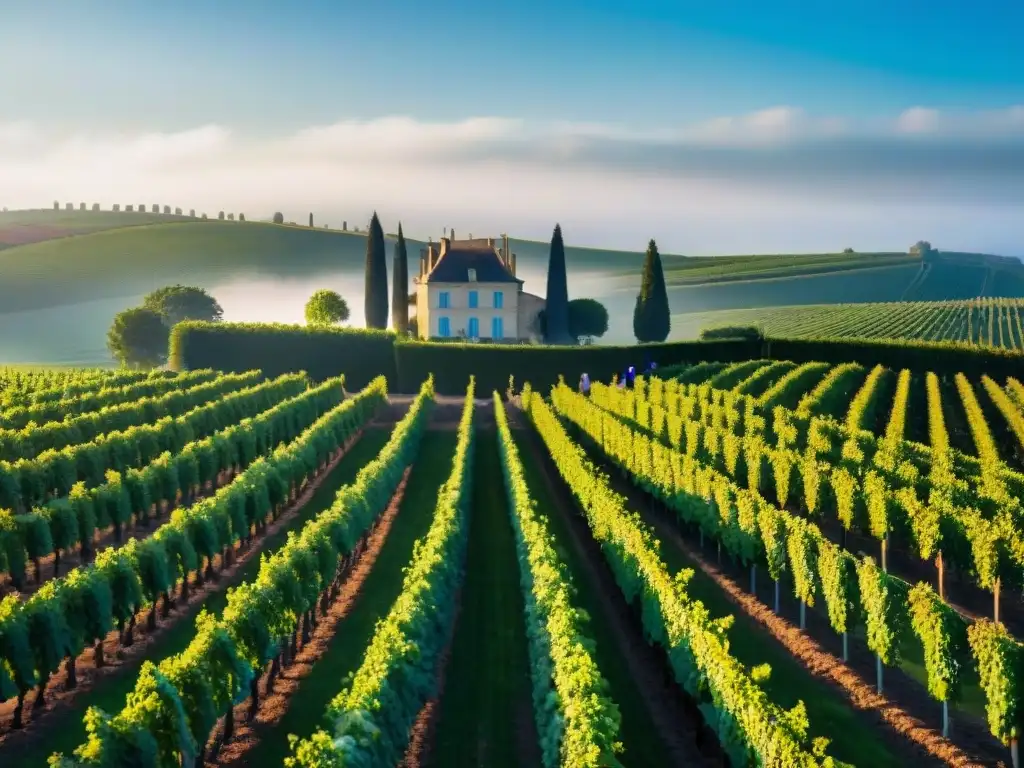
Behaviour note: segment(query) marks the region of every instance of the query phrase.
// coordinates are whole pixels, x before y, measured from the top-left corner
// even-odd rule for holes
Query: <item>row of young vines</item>
[[[1000,623],[983,619],[969,625],[926,582],[912,586],[887,572],[870,557],[857,558],[824,536],[816,524],[767,501],[755,488],[745,487],[699,456],[685,454],[562,385],[553,390],[552,399],[557,411],[579,428],[600,451],[629,474],[636,484],[675,512],[681,520],[715,541],[735,560],[750,567],[753,590],[758,568],[765,568],[776,584],[776,613],[782,576],[788,572],[802,610],[822,599],[832,628],[846,640],[856,627],[863,626],[867,644],[879,661],[878,686],[882,686],[881,667],[898,665],[904,640],[912,633],[922,643],[930,695],[945,704],[959,697],[965,672],[972,663],[977,668],[986,697],[989,723],[993,735],[1008,744],[1017,738],[1016,721],[1022,706],[1018,669],[1024,658],[1023,646],[1014,640]]]
[[[88,489],[105,483],[107,470],[119,472],[149,464],[166,451],[176,454],[189,442],[206,437],[227,426],[252,417],[286,397],[294,397],[308,387],[306,375],[300,373],[285,375],[225,394],[216,400],[192,409],[177,417],[165,417],[154,422],[104,434],[89,441],[66,447],[59,451],[48,450],[33,458],[12,462],[0,461],[0,508],[20,512],[43,504],[50,499],[68,496],[76,482],[84,482]]]
[[[260,458],[210,498],[178,511],[148,539],[130,539],[126,545],[103,550],[91,565],[74,569],[65,576],[48,582],[24,602],[12,595],[0,603],[0,698],[19,697],[13,728],[20,727],[23,701],[30,690],[39,687],[34,707],[43,709],[47,683],[63,661],[68,660],[68,685],[75,688],[75,660],[90,646],[97,666],[104,666],[103,641],[116,626],[122,645],[130,645],[138,613],[148,607],[151,628],[156,626],[158,601],[162,599],[165,612],[176,598],[188,602],[191,574],[197,586],[214,575],[213,560],[220,554],[222,566],[230,565],[236,544],[247,544],[272,520],[277,518],[306,481],[325,466],[328,458],[365,423],[385,397],[385,384],[382,378],[355,397],[336,406],[267,458]]]
[[[70,755],[55,755],[52,764],[110,768],[128,763],[144,765],[203,765],[208,741],[218,721],[223,721],[223,741],[233,738],[235,705],[249,700],[251,718],[259,708],[259,679],[269,666],[271,678],[293,659],[300,635],[305,643],[317,620],[336,596],[350,566],[365,544],[365,536],[391,500],[416,455],[433,399],[433,382],[428,380],[376,459],[361,469],[354,483],[339,490],[331,507],[309,522],[276,553],[263,559],[256,577],[229,592],[227,604],[219,618],[204,611],[196,621],[196,635],[185,650],[158,663],[146,662],[123,711],[112,715],[92,707],[87,714],[87,740]],[[351,433],[353,414],[358,409],[364,422],[384,398],[385,384],[381,377],[361,393],[360,407],[353,398],[325,416],[307,433],[308,441],[300,451],[278,451],[284,469],[301,474],[326,465]]]
[[[319,728],[310,738],[292,741],[292,755],[284,763],[290,768],[322,768],[329,765],[400,765],[407,750],[413,726],[423,706],[437,694],[439,666],[444,647],[451,637],[460,591],[464,579],[472,493],[475,432],[473,423],[475,383],[471,380],[465,397],[451,473],[440,490],[429,530],[415,545],[410,563],[405,570],[401,590],[387,615],[379,622],[362,661],[345,688],[329,704],[326,715],[331,733]]]
[[[621,716],[593,655],[594,641],[588,636],[584,614],[575,606],[569,572],[559,556],[546,520],[536,510],[501,399],[495,392],[494,403],[509,515],[515,536],[531,666],[534,713],[545,768],[599,768],[619,765],[616,755]]]
[[[0,510],[0,573],[7,573],[16,589],[25,590],[27,560],[34,562],[36,585],[42,582],[41,559],[54,554],[54,575],[60,575],[61,555],[78,550],[85,562],[92,559],[96,532],[113,529],[115,543],[122,543],[124,530],[133,524],[136,529],[144,528],[158,517],[162,507],[170,511],[179,503],[189,504],[204,486],[214,486],[224,472],[237,473],[281,443],[293,439],[323,413],[341,402],[344,395],[342,378],[327,381],[292,398],[282,399],[251,419],[244,419],[209,436],[188,443],[177,453],[164,452],[146,466],[123,473],[108,470],[103,484],[88,489],[81,480],[73,486],[68,496],[53,500],[24,514]]]
[[[521,395],[529,418],[547,447],[557,469],[573,493],[611,567],[616,580],[628,603],[640,598],[645,635],[666,650],[677,682],[697,701],[733,765],[757,765],[775,767],[838,765],[835,759],[826,755],[827,739],[816,739],[808,743],[806,710],[802,702],[787,712],[771,701],[754,676],[729,651],[725,623],[712,619],[703,604],[690,598],[685,587],[693,571],[683,571],[673,579],[660,555],[658,541],[637,516],[627,513],[624,499],[615,493],[567,432],[550,406],[527,386]],[[597,407],[578,394],[573,398],[563,397],[558,407],[562,415],[574,420]],[[559,390],[562,395],[573,395],[564,385]]]

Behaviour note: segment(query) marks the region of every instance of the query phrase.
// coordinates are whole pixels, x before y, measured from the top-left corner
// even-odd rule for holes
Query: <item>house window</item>
[[[468,306],[473,309],[478,308],[478,292],[475,290],[470,290],[468,293]]]
[[[477,271],[473,268],[467,269],[468,277],[468,282],[477,282]]]
[[[468,337],[474,339],[479,338],[479,323],[478,318],[474,317],[470,317],[468,323]]]
[[[438,332],[440,337],[447,338],[451,336],[450,318],[446,317],[440,317],[438,320]]]
[[[503,317],[497,316],[492,318],[492,324],[491,335],[493,339],[500,339],[504,338],[503,327]],[[496,294],[500,296],[500,293]]]
[[[438,293],[438,307],[441,308],[446,309],[450,307],[450,293],[446,291]]]
[[[493,307],[496,309],[503,309],[503,291],[495,291],[493,295]]]

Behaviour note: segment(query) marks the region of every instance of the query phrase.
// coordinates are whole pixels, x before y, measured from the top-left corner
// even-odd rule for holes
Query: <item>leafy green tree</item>
[[[393,327],[396,332],[403,334],[407,332],[409,324],[409,297],[407,248],[401,224],[400,222],[398,231],[393,260],[393,282],[392,321]]]
[[[156,289],[144,298],[142,306],[160,315],[169,327],[184,320],[219,321],[223,318],[223,311],[218,302],[203,289],[179,284]]]
[[[333,325],[349,320],[350,312],[347,303],[337,292],[327,289],[321,289],[314,293],[305,306],[305,317],[308,325],[321,326]]]
[[[655,242],[652,238],[649,243],[643,267],[641,287],[635,304],[633,323],[635,337],[640,342],[662,342],[667,338],[670,331],[670,312],[661,259]]]
[[[366,324],[368,328],[386,329],[388,322],[388,292],[386,252],[383,230],[376,212],[373,213],[367,236],[367,249],[365,267],[365,289],[364,300]]]
[[[116,315],[107,337],[108,348],[114,356],[122,365],[135,368],[148,368],[160,366],[167,361],[169,329],[161,315],[153,310],[142,307],[136,307],[121,312]]]
[[[545,316],[545,340],[551,343],[565,343],[570,339],[566,268],[563,238],[560,225],[556,224],[551,241],[547,277]]]
[[[577,339],[588,337],[601,337],[607,332],[609,324],[609,315],[605,306],[596,300],[588,298],[573,299],[568,304],[568,322],[570,335]]]

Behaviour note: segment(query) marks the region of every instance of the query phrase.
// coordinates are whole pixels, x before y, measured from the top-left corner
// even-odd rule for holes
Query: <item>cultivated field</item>
[[[429,378],[414,396],[389,394],[383,377],[350,394],[340,378],[313,385],[300,373],[268,379],[260,373],[0,370],[0,681],[0,764],[41,767],[56,752],[70,765],[373,766],[1010,765],[1023,618],[1024,389],[1018,380],[809,363],[752,360],[668,368],[628,389],[595,382],[589,398],[563,385],[551,391],[437,396]]]
[[[1024,299],[997,298],[962,301],[835,304],[752,309],[676,315],[672,321],[682,335],[695,336],[703,329],[724,326],[757,325],[768,336],[787,338],[851,338],[906,339],[955,342],[1013,349],[1024,349]]]

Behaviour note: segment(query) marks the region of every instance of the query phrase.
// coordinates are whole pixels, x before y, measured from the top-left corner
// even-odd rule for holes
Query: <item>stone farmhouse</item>
[[[524,281],[516,277],[516,254],[510,253],[508,237],[502,236],[502,247],[495,247],[495,238],[456,240],[453,231],[450,237],[443,237],[439,244],[429,243],[421,252],[419,274],[415,280],[418,335],[426,339],[461,339],[494,343],[518,343],[534,340],[539,337],[538,316],[544,306],[544,300],[523,290]]]

